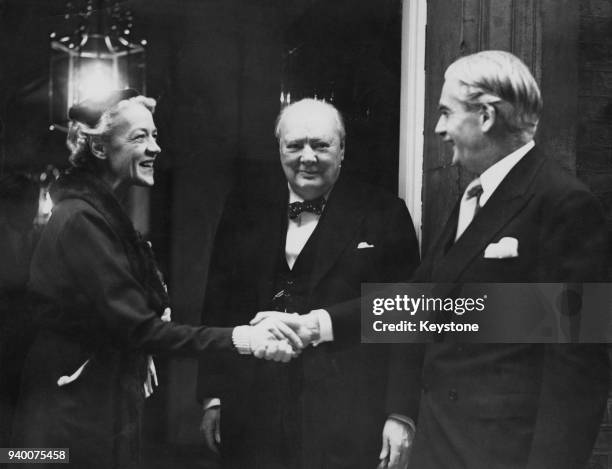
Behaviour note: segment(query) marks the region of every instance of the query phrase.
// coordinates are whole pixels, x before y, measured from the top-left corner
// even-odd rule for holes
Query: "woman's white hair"
[[[73,167],[89,167],[96,164],[97,160],[91,152],[90,146],[92,141],[100,140],[104,141],[108,140],[118,123],[116,118],[124,108],[133,104],[141,105],[154,114],[156,103],[155,99],[141,95],[120,101],[108,109],[103,112],[95,127],[91,127],[85,123],[73,120],[70,124],[66,143],[70,151],[69,161]]]
[[[480,52],[460,58],[448,67],[445,73],[445,80],[456,80],[464,87],[464,94],[463,101],[469,108],[480,107],[486,104],[493,106],[496,110],[501,122],[509,132],[519,135],[523,141],[531,140],[536,132],[543,104],[539,88],[528,67],[518,58],[509,52],[492,50]]]

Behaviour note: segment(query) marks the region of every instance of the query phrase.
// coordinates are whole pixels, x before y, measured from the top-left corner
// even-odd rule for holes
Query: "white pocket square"
[[[57,381],[57,387],[61,387],[73,382],[79,378],[83,371],[90,361],[88,358],[73,374],[61,376]]]
[[[358,244],[357,249],[361,249],[372,248],[375,246],[372,244],[370,244],[364,241],[363,241]]]
[[[518,257],[518,239],[511,237],[504,237],[496,243],[492,243],[487,246],[484,253],[484,258],[492,258],[496,259],[509,258],[513,258]]]

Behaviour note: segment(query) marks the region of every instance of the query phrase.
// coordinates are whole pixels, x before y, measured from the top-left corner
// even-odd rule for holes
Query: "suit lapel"
[[[506,225],[519,214],[533,196],[530,186],[533,179],[542,164],[543,160],[537,156],[537,152],[533,149],[514,167],[498,187],[488,201],[462,235],[438,261],[434,266],[431,278],[442,282],[454,282],[477,256],[481,256],[485,248]],[[447,224],[456,227],[458,214],[457,210]],[[444,249],[443,244],[439,249]]]
[[[455,206],[443,231],[442,235],[439,239],[435,247],[433,252],[438,260],[445,256],[449,249],[453,246],[457,229],[460,204],[460,199]]]
[[[453,243],[457,227],[458,215],[460,203],[458,202],[455,206],[444,227],[442,233],[428,249],[424,256],[423,261],[414,273],[412,277],[411,281],[416,282],[428,282],[432,277],[432,271],[441,261]]]
[[[316,228],[317,242],[316,257],[310,280],[310,289],[314,288],[322,278],[333,266],[343,252],[354,238],[357,229],[364,217],[364,212],[362,201],[361,192],[352,189],[344,178],[340,178],[331,193],[322,216]]]
[[[273,289],[279,257],[284,251],[287,227],[288,222],[287,217],[288,189],[286,185],[279,190],[274,192],[273,196],[262,204],[255,215],[257,219],[257,228],[253,229],[255,240],[253,244],[254,258],[257,265],[253,267],[253,272],[257,272],[257,289],[260,305],[267,304],[274,294]]]

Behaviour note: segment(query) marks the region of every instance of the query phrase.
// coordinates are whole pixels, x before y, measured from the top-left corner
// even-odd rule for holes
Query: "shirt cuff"
[[[239,354],[244,355],[250,355],[251,353],[250,338],[251,340],[251,326],[242,325],[244,326],[238,326],[233,329],[232,336],[232,341]]]
[[[308,314],[312,314],[318,321],[319,327],[319,332],[320,336],[319,339],[313,342],[313,347],[323,342],[330,342],[334,340],[333,332],[333,328],[331,318],[328,312],[324,309],[316,309],[318,310],[313,310]]]
[[[409,426],[414,434],[415,432],[416,434],[416,426],[413,420],[410,418],[401,414],[393,413],[391,414],[390,414],[388,418],[396,420],[405,424]]]
[[[221,405],[221,400],[218,398],[204,398],[203,401],[203,410],[205,411],[211,408],[216,407],[220,407]]]

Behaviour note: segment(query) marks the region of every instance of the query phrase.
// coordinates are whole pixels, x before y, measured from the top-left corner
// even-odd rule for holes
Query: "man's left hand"
[[[385,423],[382,435],[382,448],[379,457],[381,461],[379,467],[384,467],[390,469],[405,469],[407,468],[414,438],[414,430],[410,425],[393,418],[388,418]]]

